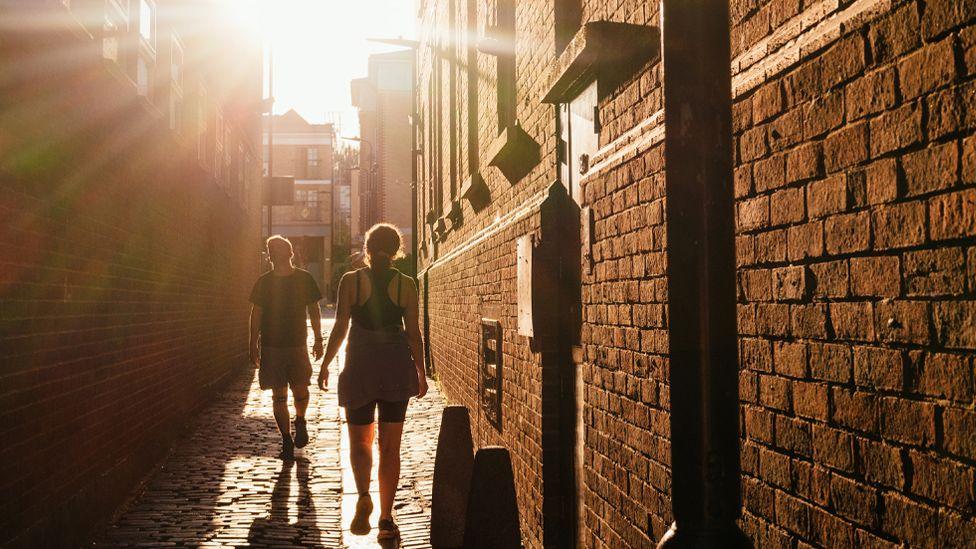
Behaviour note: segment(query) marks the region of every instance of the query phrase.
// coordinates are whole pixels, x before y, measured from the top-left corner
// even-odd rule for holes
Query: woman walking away
[[[370,532],[369,518],[373,505],[370,495],[370,480],[372,464],[373,422],[378,409],[379,419],[379,471],[380,513],[377,540],[399,539],[399,531],[393,519],[392,510],[400,472],[400,443],[409,397],[423,397],[427,391],[422,340],[418,323],[418,294],[414,281],[392,267],[392,261],[399,256],[402,238],[396,227],[386,223],[374,225],[366,234],[365,250],[368,267],[344,274],[339,284],[335,325],[330,334],[318,380],[319,387],[325,391],[328,378],[328,367],[349,333],[345,364],[338,381],[338,401],[345,408],[350,442],[350,459],[359,497],[350,530],[359,536]]]

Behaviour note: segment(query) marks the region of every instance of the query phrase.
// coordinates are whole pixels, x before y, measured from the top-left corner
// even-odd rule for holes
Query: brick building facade
[[[271,234],[280,234],[292,241],[295,251],[295,264],[310,272],[328,301],[334,301],[333,272],[335,261],[333,249],[335,240],[334,227],[334,207],[336,174],[335,133],[333,124],[311,124],[293,109],[283,114],[274,116],[273,131],[274,151],[269,150],[269,118],[264,116],[264,175],[294,177],[294,200],[292,205],[274,207],[271,218],[272,228]],[[262,215],[263,233],[269,235],[267,205]],[[269,173],[269,160],[272,167],[273,174]]]
[[[82,1],[5,2],[0,58],[6,74],[0,85],[0,275],[0,484],[0,545],[32,547],[82,546],[91,528],[111,512],[150,469],[191,414],[212,397],[219,383],[247,362],[247,293],[261,265],[259,220],[261,63],[260,47],[238,31],[218,3]]]
[[[412,149],[410,117],[413,111],[411,88],[413,73],[414,54],[412,50],[402,50],[369,56],[367,77],[356,79],[351,82],[352,104],[359,110],[360,142],[360,168],[353,192],[359,199],[357,217],[358,225],[353,231],[354,247],[361,246],[363,234],[375,223],[388,222],[398,227],[404,235],[404,253],[411,253],[412,235]]]
[[[976,11],[968,1],[731,1],[730,7],[731,138],[734,172],[739,423],[742,513],[739,525],[757,546],[968,546],[976,542],[976,420],[973,373],[976,348]],[[674,519],[673,466],[685,457],[672,445],[684,419],[669,414],[695,395],[673,391],[675,351],[674,260],[682,250],[669,249],[675,150],[665,151],[670,135],[684,130],[666,123],[664,113],[679,98],[666,96],[669,31],[657,2],[427,0],[419,3],[422,33],[417,78],[419,276],[430,362],[447,397],[470,408],[475,445],[501,444],[511,450],[526,546],[648,546],[660,540]]]

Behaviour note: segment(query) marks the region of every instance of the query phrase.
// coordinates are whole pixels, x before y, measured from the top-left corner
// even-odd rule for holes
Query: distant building
[[[353,214],[359,223],[353,230],[354,243],[375,222],[389,222],[399,227],[404,236],[404,252],[411,252],[412,216],[411,168],[412,156],[411,128],[409,119],[411,111],[414,53],[411,49],[387,53],[370,55],[367,77],[351,81],[352,102],[359,110],[360,134],[362,138],[360,161],[361,170],[358,178],[353,177],[352,197],[359,197],[358,211]]]
[[[274,116],[273,156],[269,159],[268,117],[265,117],[264,146],[264,170],[267,175],[270,159],[274,176],[293,176],[295,180],[294,204],[290,206],[277,206],[272,209],[271,234],[280,234],[292,240],[295,250],[295,264],[309,271],[317,281],[326,299],[333,300],[332,276],[333,224],[333,192],[335,132],[332,124],[311,124],[292,109],[285,114]],[[264,234],[269,234],[266,206],[263,221]]]

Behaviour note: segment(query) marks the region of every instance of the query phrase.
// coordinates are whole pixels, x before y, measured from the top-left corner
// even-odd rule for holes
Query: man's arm
[[[423,397],[428,389],[424,360],[424,344],[419,325],[419,308],[417,287],[412,279],[400,274],[408,281],[405,285],[407,302],[405,309],[405,329],[407,333],[409,345],[417,372],[420,391],[417,398]]]
[[[327,343],[318,378],[318,385],[322,390],[326,390],[328,379],[328,367],[335,358],[347,334],[351,315],[350,292],[350,285],[356,282],[354,274],[346,273],[340,280],[337,296],[336,311],[336,318]]]
[[[321,328],[321,316],[318,301],[315,301],[307,306],[307,312],[311,321],[311,324],[314,336],[313,353],[314,358],[317,360],[321,358],[323,354],[322,345],[323,347],[323,338]]]
[[[262,308],[260,306],[252,304],[249,320],[249,353],[250,359],[253,364],[257,365],[258,361],[258,340],[263,312]]]

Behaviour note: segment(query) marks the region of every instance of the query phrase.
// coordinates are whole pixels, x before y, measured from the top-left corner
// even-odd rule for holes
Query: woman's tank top
[[[356,271],[356,291],[355,300],[351,312],[351,317],[354,324],[369,330],[398,330],[403,328],[403,319],[404,307],[399,306],[402,278],[399,271],[392,268],[376,271],[368,267]],[[363,272],[370,281],[372,290],[368,299],[360,305],[361,295],[360,289],[361,283],[359,278]],[[389,284],[395,276],[397,278],[396,287],[396,301],[391,300],[389,294]]]

